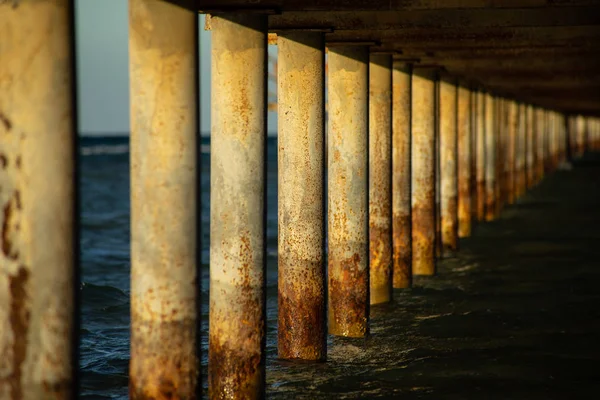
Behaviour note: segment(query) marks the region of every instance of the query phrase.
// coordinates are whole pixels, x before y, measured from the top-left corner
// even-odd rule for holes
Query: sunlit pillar
[[[472,195],[471,181],[472,179],[472,152],[471,97],[471,93],[467,87],[459,86],[458,90],[457,107],[457,157],[458,161],[457,170],[458,180],[457,184],[458,188],[458,237],[467,237],[471,235]]]
[[[411,66],[401,62],[394,62],[392,80],[392,167],[393,171],[392,176],[393,242],[393,288],[405,288],[411,286],[412,268],[412,234],[411,211]]]
[[[481,92],[477,92],[477,109],[476,156],[476,189],[477,193],[476,200],[477,220],[482,222],[485,218],[486,188],[486,170],[485,166],[486,158],[486,97],[487,97],[486,93],[479,91]]]
[[[457,185],[458,181],[457,174],[458,170],[457,165],[457,97],[458,93],[456,84],[454,80],[450,78],[445,78],[440,81],[440,110],[439,114],[440,122],[440,181],[441,222],[442,244],[444,253],[448,251],[452,252],[457,250],[458,244],[458,214],[457,209],[458,203]]]
[[[412,190],[412,230],[413,236],[412,247],[413,251],[412,270],[414,275],[431,275],[435,273],[435,131],[435,89],[436,71],[431,68],[414,68],[412,76],[411,116],[412,138],[411,148],[412,164],[411,186]]]
[[[211,156],[210,295],[209,326],[209,397],[216,399],[227,398],[248,399],[264,397],[265,374],[265,166],[267,55],[267,16],[263,14],[219,14],[211,18],[212,33]]]
[[[368,258],[369,254],[368,231],[368,110],[369,55],[367,47],[346,45],[329,48],[328,61],[328,236],[329,333],[340,336],[362,337],[368,334],[369,299],[368,295],[369,283]]]
[[[496,100],[490,93],[485,96],[485,200],[485,218],[487,222],[495,219],[497,210],[496,205],[497,200],[496,196],[497,164],[496,166],[497,152],[497,140],[498,132],[495,125],[495,115],[497,111],[495,106]]]
[[[73,3],[66,0],[53,1],[0,2],[0,210],[0,355],[0,399],[69,399],[77,397],[74,377],[79,362],[75,357],[79,330],[75,318],[77,283],[77,233],[76,114],[74,96]]]
[[[325,258],[324,243],[325,232],[324,215],[324,96],[325,74],[324,69],[325,55],[324,36],[323,32],[291,31],[278,34],[278,91],[278,273],[278,357],[286,359],[321,360],[326,358]]]
[[[509,100],[507,105],[508,109],[508,114],[507,127],[508,131],[507,144],[507,152],[506,163],[508,163],[507,192],[507,200],[509,204],[513,204],[516,199],[516,192],[518,169],[517,165],[518,143],[518,104],[513,100]]]
[[[392,59],[390,54],[371,54],[369,68],[369,231],[370,253],[370,304],[376,304],[390,302],[392,295],[392,178]]]

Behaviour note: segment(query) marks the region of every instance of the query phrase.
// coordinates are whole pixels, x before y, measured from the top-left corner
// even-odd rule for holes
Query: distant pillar
[[[412,245],[413,253],[412,271],[414,275],[433,275],[435,271],[435,130],[435,84],[436,74],[434,69],[428,68],[414,68],[412,76],[411,117],[412,135],[412,144],[411,148],[412,164],[411,186],[412,190],[412,217],[413,239]]]
[[[77,242],[77,211],[76,132],[74,90],[74,55],[72,49],[74,29],[70,19],[74,9],[70,0],[30,2],[0,2],[0,211],[0,397],[4,399],[69,399],[77,397],[74,376],[78,367],[76,352],[79,328],[76,324],[75,312],[78,289]]]
[[[212,35],[211,157],[210,294],[209,327],[209,398],[227,398],[264,398],[265,372],[265,162],[267,57],[267,16],[263,14],[222,14],[211,17]]]
[[[544,168],[544,144],[546,133],[546,127],[545,110],[542,108],[536,108],[536,122],[537,120],[536,129],[536,157],[535,174],[535,178],[536,182],[540,182],[543,178]]]
[[[471,113],[471,92],[463,86],[459,86],[458,90],[457,107],[457,141],[458,163],[457,167],[458,205],[458,237],[467,237],[471,235],[472,194],[471,186],[472,144]]]
[[[514,100],[509,100],[507,104],[508,110],[508,116],[507,127],[508,131],[507,144],[507,156],[505,161],[508,165],[507,189],[507,198],[508,204],[512,204],[516,201],[517,181],[518,170],[517,163],[517,159],[518,149],[517,145],[518,133],[518,107]]]
[[[132,399],[150,399],[168,396],[180,399],[195,397],[199,391],[199,364],[197,336],[197,317],[199,313],[197,269],[197,130],[198,106],[196,97],[197,89],[197,12],[164,2],[133,0],[129,2],[131,123],[131,350],[129,394]],[[168,204],[169,216],[165,220],[165,208]]]
[[[478,92],[471,90],[470,93],[470,100],[471,104],[470,108],[471,146],[471,170],[470,175],[471,177],[470,182],[471,204],[471,230],[473,230],[474,223],[478,220],[477,199],[477,165],[478,133]]]
[[[534,108],[530,105],[526,105],[526,117],[527,121],[526,126],[526,186],[528,190],[534,183],[534,151],[535,147],[534,136],[535,129],[534,118]]]
[[[278,308],[278,357],[284,359],[322,360],[326,358],[325,260],[324,247],[325,232],[324,213],[324,76],[324,33],[296,31],[282,33],[278,35],[278,170]]]
[[[498,132],[494,123],[496,110],[495,103],[495,99],[491,94],[487,94],[485,98],[485,155],[485,196],[486,200],[485,207],[485,217],[486,221],[490,221],[496,218],[496,181],[497,177],[496,175],[497,167],[496,163],[497,151],[497,140]]]
[[[441,119],[440,112],[440,82],[439,78],[436,78],[435,83],[435,92],[434,96],[435,112],[435,147],[434,151],[435,157],[435,171],[434,175],[435,189],[435,256],[439,258],[443,257],[442,248],[441,207],[441,160],[440,133],[441,129],[440,124]]]
[[[517,167],[517,191],[516,198],[520,198],[526,191],[526,171],[527,149],[527,109],[525,103],[518,103],[518,120],[517,143],[517,161],[516,159]]]
[[[411,66],[405,63],[393,62],[392,89],[393,94],[392,103],[392,166],[393,170],[392,179],[393,236],[393,288],[405,288],[410,286],[412,281],[412,244],[411,201]]]
[[[328,61],[328,97],[329,101],[328,138],[328,238],[329,332],[334,335],[352,337],[362,337],[368,335],[368,322],[369,300],[368,296],[369,282],[368,258],[369,254],[368,233],[368,73],[369,56],[368,48],[363,46],[341,46],[329,48]]]
[[[477,214],[477,220],[482,222],[485,218],[486,188],[486,175],[485,171],[486,153],[486,99],[487,95],[483,92],[477,92],[477,128],[476,147],[476,180],[477,202],[476,206]]]
[[[457,209],[458,203],[457,185],[458,181],[457,176],[457,97],[457,86],[453,81],[441,80],[440,85],[440,170],[441,186],[440,184],[442,241],[444,254],[448,251],[452,252],[457,250],[458,246],[458,213]]]
[[[392,297],[392,179],[392,59],[390,54],[371,54],[369,68],[369,230],[370,252],[370,304],[388,303]]]

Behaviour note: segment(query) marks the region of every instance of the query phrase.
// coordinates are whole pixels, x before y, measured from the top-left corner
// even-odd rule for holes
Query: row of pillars
[[[476,221],[494,220],[504,205],[513,203],[570,155],[579,156],[588,149],[600,150],[600,120],[582,116],[572,117],[467,86],[433,68],[394,61],[390,54],[370,54],[367,45],[330,45],[326,81],[324,33],[309,30],[280,32],[278,38],[279,291],[278,352],[280,359],[326,360],[326,335],[363,337],[369,334],[369,305],[391,301],[393,288],[410,288],[413,275],[434,275],[437,259],[458,251],[458,238],[469,236]],[[0,168],[1,243],[0,262],[0,398],[46,399],[72,397],[77,365],[77,289],[78,275],[76,134],[72,2],[65,0],[0,3]],[[135,399],[164,398],[195,398],[199,392],[198,177],[197,12],[162,1],[130,0],[131,186],[131,335],[130,398]],[[210,398],[261,398],[265,389],[265,165],[267,58],[267,16],[258,14],[219,14],[212,17],[212,73],[209,384]],[[325,115],[325,87],[328,93],[328,119]]]

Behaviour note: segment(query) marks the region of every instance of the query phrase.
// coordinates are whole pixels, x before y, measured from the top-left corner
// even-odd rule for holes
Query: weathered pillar
[[[391,129],[392,119],[392,58],[390,54],[371,54],[369,66],[369,231],[370,253],[370,304],[376,304],[388,302],[392,299],[392,193],[391,189],[392,167],[392,133]]]
[[[214,398],[227,398],[244,399],[264,397],[265,370],[265,176],[266,96],[267,66],[267,16],[262,14],[224,14],[211,17],[212,37],[211,156],[210,294],[209,333],[209,397]]]
[[[434,152],[435,166],[435,176],[434,180],[435,184],[435,246],[435,257],[442,258],[442,239],[441,216],[441,166],[440,131],[441,130],[440,123],[441,120],[440,115],[440,82],[439,78],[436,78],[435,83],[435,92],[434,97],[435,111],[434,115],[435,119],[435,148]]]
[[[77,397],[74,379],[78,365],[76,354],[79,328],[76,324],[75,312],[78,288],[77,253],[77,214],[76,133],[74,91],[74,57],[72,44],[74,28],[71,22],[72,1],[0,2],[0,214],[0,399],[69,399]]]
[[[544,166],[544,142],[546,134],[546,129],[545,110],[539,106],[536,110],[536,145],[536,152],[535,179],[536,183],[540,182],[543,178]]]
[[[458,163],[457,167],[458,205],[458,237],[467,237],[471,235],[472,193],[471,187],[472,151],[471,106],[471,92],[465,87],[459,86],[458,90],[457,107],[457,141]]]
[[[507,144],[507,157],[505,162],[508,164],[507,191],[507,198],[508,204],[512,204],[516,201],[517,182],[518,168],[517,164],[518,150],[517,142],[518,136],[518,107],[515,101],[509,100],[507,104],[508,110],[508,116],[507,127],[508,131]]]
[[[131,116],[131,330],[130,393],[131,399],[150,399],[171,396],[175,398],[194,398],[198,392],[199,360],[197,349],[197,316],[199,312],[197,270],[197,117],[197,11],[164,2],[145,0],[132,0],[129,4],[129,21]],[[169,218],[165,220],[165,205],[169,205]]]
[[[369,52],[367,47],[347,45],[329,48],[328,61],[328,197],[328,244],[329,332],[334,335],[352,337],[362,337],[368,334],[369,301],[368,294],[369,284],[368,249],[368,77]]]
[[[440,110],[439,114],[440,118],[440,178],[441,182],[440,187],[441,191],[440,195],[441,201],[441,222],[443,253],[456,251],[458,247],[458,213],[457,209],[458,203],[457,185],[458,181],[457,176],[457,87],[454,81],[450,78],[445,78],[440,81]]]
[[[392,176],[393,241],[393,288],[405,288],[410,286],[412,281],[412,234],[411,211],[411,65],[400,62],[394,62],[392,80],[392,167],[393,171]]]
[[[478,132],[478,92],[471,90],[470,93],[471,104],[470,108],[471,146],[471,177],[470,182],[471,204],[471,230],[473,229],[473,225],[478,219],[478,211],[477,206],[478,202],[477,197],[477,166]]]
[[[495,136],[496,138],[496,174],[495,197],[495,215],[499,215],[500,212],[505,203],[506,171],[507,164],[505,158],[506,151],[505,146],[506,121],[505,114],[505,99],[497,96],[495,103],[495,120],[494,125],[496,132]]]
[[[414,275],[433,275],[435,271],[435,131],[435,87],[436,71],[431,68],[414,68],[412,76],[411,128],[412,132],[411,154],[412,158],[412,174],[411,178],[412,198],[412,220],[413,236],[412,247],[413,251],[412,270]]]
[[[496,218],[496,193],[497,167],[496,163],[497,155],[497,140],[498,132],[494,124],[496,111],[495,102],[495,98],[490,94],[485,95],[485,185],[485,217],[486,221],[490,221]]]
[[[486,160],[486,106],[486,94],[483,92],[477,92],[477,114],[476,161],[476,180],[477,202],[476,206],[477,212],[477,220],[482,222],[485,218],[486,186],[485,180],[486,180],[485,166]]]
[[[529,189],[534,183],[534,168],[533,170],[534,162],[534,151],[535,147],[534,136],[535,129],[534,118],[534,108],[530,105],[526,105],[526,116],[527,120],[526,127],[526,188]]]
[[[518,146],[517,161],[517,198],[520,198],[526,192],[526,173],[527,169],[526,165],[527,161],[527,106],[523,103],[519,103],[518,108],[518,131],[517,142]]]
[[[320,32],[293,31],[278,34],[278,92],[278,237],[278,357],[284,359],[324,360],[326,356],[326,331],[324,243],[325,234],[324,213],[324,63],[324,34]]]

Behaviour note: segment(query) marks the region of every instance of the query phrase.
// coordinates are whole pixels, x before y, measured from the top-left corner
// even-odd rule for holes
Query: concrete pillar
[[[370,253],[370,304],[388,303],[392,297],[392,166],[392,58],[390,54],[371,54],[369,66],[369,231]]]
[[[197,352],[197,316],[199,312],[197,270],[197,117],[197,12],[165,2],[142,0],[131,0],[129,4],[131,123],[131,354],[130,369],[130,397],[134,399],[162,398],[168,393],[175,398],[195,397],[198,391],[199,359]],[[169,206],[169,217],[165,220],[165,205]]]
[[[223,14],[211,17],[212,35],[211,158],[210,292],[209,331],[209,398],[264,398],[265,370],[265,166],[267,47],[267,16],[262,14]]]
[[[545,110],[539,106],[536,110],[536,150],[535,179],[536,183],[540,182],[543,178],[544,166],[544,142],[546,134],[546,129]]]
[[[335,336],[362,337],[368,334],[369,299],[368,238],[368,74],[369,57],[368,48],[363,46],[341,46],[329,48],[328,63],[328,155],[328,242],[329,332]]]
[[[534,133],[535,131],[533,106],[527,104],[526,109],[526,175],[526,188],[529,189],[534,183],[533,167],[534,165],[534,150],[535,146],[534,137]]]
[[[516,158],[517,174],[517,178],[516,199],[520,198],[526,191],[526,170],[527,148],[527,109],[525,103],[518,103],[518,120],[517,143],[517,149],[518,149]]]
[[[435,83],[434,105],[435,109],[434,115],[435,119],[435,148],[434,152],[435,166],[435,179],[434,177],[435,187],[435,255],[438,259],[442,257],[442,239],[441,216],[441,163],[440,132],[441,128],[440,123],[441,119],[440,114],[440,82],[439,78],[436,78]]]
[[[506,168],[508,164],[505,159],[506,150],[505,147],[506,120],[505,115],[505,99],[497,96],[495,103],[495,121],[494,126],[496,130],[496,177],[495,202],[496,206],[495,213],[498,216],[505,202],[506,174]]]
[[[278,357],[284,359],[322,360],[326,358],[325,260],[324,241],[325,237],[324,210],[324,87],[325,83],[324,60],[325,49],[323,32],[283,32],[278,35],[277,91],[278,101],[278,319]]]
[[[76,398],[74,376],[79,363],[76,358],[79,328],[76,324],[75,305],[78,297],[77,242],[77,211],[76,134],[74,91],[74,57],[72,45],[74,27],[71,22],[72,1],[2,2],[0,6],[0,158],[0,258],[0,399],[67,399]]]
[[[485,180],[486,180],[485,168],[486,156],[486,116],[485,112],[486,108],[486,94],[483,92],[477,92],[477,113],[476,162],[476,180],[477,202],[476,206],[477,212],[477,220],[482,222],[485,218],[486,186]]]
[[[478,138],[478,92],[471,90],[470,95],[471,104],[470,108],[471,146],[471,171],[470,175],[471,177],[470,182],[471,204],[471,230],[473,229],[473,225],[478,219],[478,211],[477,206],[478,202],[477,197],[477,160]],[[460,157],[460,150],[459,155]]]
[[[497,178],[496,174],[497,170],[496,160],[497,154],[497,139],[498,133],[495,124],[494,125],[496,112],[495,99],[490,93],[485,96],[485,200],[485,217],[486,221],[490,221],[496,218],[496,182]]]
[[[441,191],[440,195],[441,201],[441,221],[443,253],[456,251],[458,247],[458,213],[457,209],[458,205],[457,150],[457,87],[454,81],[449,78],[440,81],[440,169]]]
[[[471,180],[472,166],[472,153],[471,104],[471,92],[463,86],[459,86],[458,90],[457,107],[457,141],[458,163],[457,167],[458,205],[458,237],[467,237],[471,235],[472,194]]]
[[[411,183],[412,193],[412,217],[413,239],[412,243],[413,257],[412,270],[414,275],[433,275],[435,271],[435,131],[435,87],[436,71],[431,68],[415,68],[412,75],[411,118],[412,141],[411,145],[412,167]]]
[[[392,85],[392,139],[393,143],[392,156],[392,193],[393,225],[393,288],[405,288],[411,286],[412,276],[412,234],[411,211],[411,66],[400,62],[394,62],[393,68]]]
[[[510,100],[507,105],[508,109],[508,116],[507,127],[508,131],[507,144],[507,152],[506,163],[508,164],[507,191],[507,198],[508,204],[513,204],[516,199],[518,168],[517,162],[518,152],[518,106],[516,102],[512,100]]]

